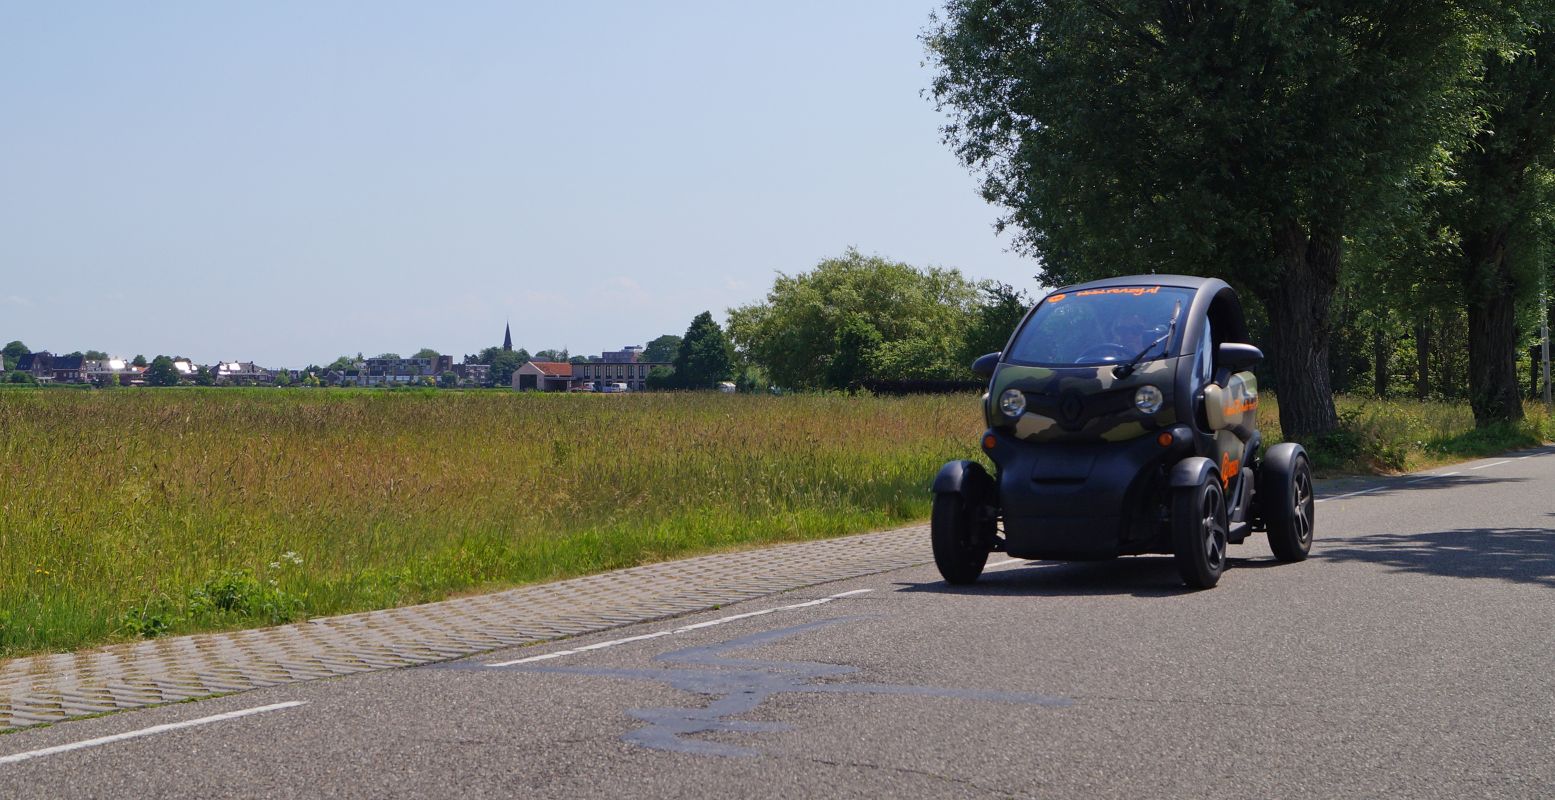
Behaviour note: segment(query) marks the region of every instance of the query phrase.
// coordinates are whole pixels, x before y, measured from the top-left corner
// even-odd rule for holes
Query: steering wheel
[[[1131,357],[1134,354],[1122,345],[1109,343],[1094,345],[1081,352],[1074,362],[1078,364],[1101,362],[1106,363],[1121,361]]]

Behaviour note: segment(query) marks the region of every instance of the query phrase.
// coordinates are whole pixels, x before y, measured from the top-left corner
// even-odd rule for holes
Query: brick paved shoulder
[[[35,656],[0,662],[0,731],[75,717],[291,682],[458,658],[503,647],[547,640],[698,611],[778,592],[925,563],[931,559],[926,525],[896,530],[667,562],[486,595],[402,608],[317,619],[285,626],[221,634],[204,634],[123,644],[82,653]]]

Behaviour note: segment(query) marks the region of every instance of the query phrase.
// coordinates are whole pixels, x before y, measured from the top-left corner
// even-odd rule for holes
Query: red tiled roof
[[[554,362],[532,361],[530,363],[548,377],[572,377],[573,373],[571,364],[566,362]]]

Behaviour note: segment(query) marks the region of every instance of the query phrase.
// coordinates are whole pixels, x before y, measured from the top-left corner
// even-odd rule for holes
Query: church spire
[[[512,343],[510,325],[505,322],[505,331],[502,349],[505,351],[512,351]]]

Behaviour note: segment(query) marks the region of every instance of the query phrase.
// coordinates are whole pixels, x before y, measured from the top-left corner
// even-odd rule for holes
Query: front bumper
[[[993,430],[994,446],[985,449],[998,467],[999,495],[1007,554],[1018,558],[1068,560],[1098,560],[1159,549],[1156,508],[1152,498],[1164,485],[1164,467],[1192,453],[1191,432],[1184,424],[1169,428],[1174,440],[1170,446],[1161,446],[1155,433],[1124,442],[1030,443]]]

